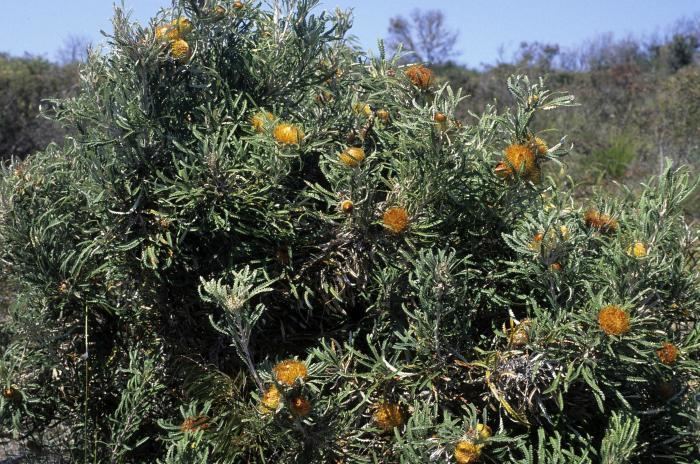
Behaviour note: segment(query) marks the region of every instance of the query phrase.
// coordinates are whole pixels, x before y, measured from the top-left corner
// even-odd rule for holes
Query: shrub
[[[0,379],[7,392],[0,400],[2,431],[63,451],[72,461],[149,462],[411,463],[416,462],[691,462],[698,457],[696,403],[699,340],[697,276],[688,269],[683,253],[689,242],[678,206],[690,192],[686,173],[668,170],[636,199],[599,198],[582,205],[540,178],[540,166],[566,154],[564,145],[536,139],[529,126],[540,112],[573,104],[572,98],[517,75],[506,82],[516,104],[501,114],[492,108],[465,124],[453,119],[461,94],[431,81],[428,67],[400,67],[396,58],[368,58],[351,48],[345,38],[350,22],[344,13],[311,15],[315,2],[302,0],[272,12],[246,3],[182,1],[143,28],[117,10],[108,53],[92,55],[82,72],[83,92],[58,106],[61,122],[78,130],[75,138],[6,167],[0,184],[2,257],[21,289],[4,327]],[[187,42],[187,60],[172,52],[175,40]],[[173,25],[187,24],[186,36],[167,37]],[[508,159],[508,147],[515,146],[527,158]],[[646,253],[626,253],[638,241]]]

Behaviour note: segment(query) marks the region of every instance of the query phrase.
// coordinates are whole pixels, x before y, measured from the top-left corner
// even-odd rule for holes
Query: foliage
[[[580,204],[573,193],[542,177],[540,167],[559,163],[571,146],[535,129],[542,117],[575,104],[570,94],[550,91],[543,81],[516,75],[502,82],[514,104],[457,120],[455,114],[464,97],[448,85],[436,85],[428,68],[402,67],[397,56],[368,57],[352,49],[345,38],[351,23],[346,13],[312,13],[313,0],[278,2],[268,9],[246,3],[181,1],[142,27],[117,8],[108,53],[91,55],[82,72],[82,92],[55,105],[60,122],[76,130],[76,137],[4,167],[0,189],[0,252],[20,288],[8,320],[0,330],[1,432],[63,453],[67,461],[192,463],[277,462],[290,463],[539,462],[697,462],[699,432],[696,411],[700,341],[698,276],[685,257],[696,239],[683,222],[682,205],[693,189],[687,171],[668,166],[637,195],[601,196]],[[604,307],[613,307],[625,330],[607,331],[598,323]],[[678,355],[657,354],[671,343]]]

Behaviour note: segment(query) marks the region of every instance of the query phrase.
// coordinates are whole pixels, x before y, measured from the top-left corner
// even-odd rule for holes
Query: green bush
[[[700,338],[698,285],[684,255],[691,242],[679,206],[690,193],[687,173],[667,171],[635,198],[597,198],[582,206],[541,177],[541,165],[567,154],[562,143],[548,147],[529,126],[543,112],[574,104],[571,98],[517,75],[506,82],[515,106],[500,113],[492,108],[462,124],[452,119],[462,98],[447,85],[436,87],[427,67],[397,65],[397,58],[369,58],[351,48],[345,38],[350,22],[346,14],[311,14],[315,1],[301,0],[272,11],[239,2],[214,4],[192,0],[160,14],[148,28],[133,24],[118,9],[108,53],[92,55],[82,72],[83,92],[57,106],[58,116],[77,136],[4,168],[1,187],[0,251],[20,290],[2,334],[0,421],[2,432],[57,452],[70,462],[367,463],[469,462],[690,463],[698,460],[697,394]]]

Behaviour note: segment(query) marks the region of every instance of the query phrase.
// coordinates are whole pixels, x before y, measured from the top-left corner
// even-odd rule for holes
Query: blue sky
[[[385,36],[389,18],[398,14],[407,15],[415,8],[439,8],[447,14],[449,27],[461,30],[457,49],[463,52],[456,61],[473,66],[496,61],[500,46],[505,46],[507,58],[523,40],[557,43],[565,47],[573,47],[602,33],[613,32],[618,38],[631,34],[638,36],[662,32],[679,18],[694,16],[700,12],[700,0],[448,0],[428,2],[424,0],[322,0],[322,8],[353,8],[355,20],[352,33],[357,36],[364,48],[374,48],[377,39]],[[18,0],[3,0],[3,26],[0,30],[0,51],[18,55],[28,52],[53,59],[66,38],[72,34],[86,37],[95,42],[101,41],[100,29],[110,31],[113,0],[32,0],[26,3]],[[145,23],[160,7],[170,5],[170,0],[125,0],[125,5],[133,10],[134,18]]]

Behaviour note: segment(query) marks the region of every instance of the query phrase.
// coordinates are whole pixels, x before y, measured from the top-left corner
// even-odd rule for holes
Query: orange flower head
[[[479,445],[467,440],[463,440],[458,442],[455,448],[454,455],[455,459],[458,464],[471,464],[475,463],[479,460],[481,455],[482,445]]]
[[[5,387],[2,392],[2,396],[6,399],[16,401],[14,400],[18,400],[21,396],[20,393],[16,388],[12,387]]]
[[[311,402],[303,396],[297,396],[292,398],[290,402],[290,408],[292,413],[296,416],[303,417],[308,416],[312,408]]]
[[[352,213],[354,206],[353,202],[350,200],[345,200],[341,202],[340,208],[343,213],[348,214]]]
[[[243,2],[239,1],[236,1],[232,4],[233,8],[240,10],[245,6]]]
[[[439,112],[434,115],[434,121],[438,123],[445,123],[447,120],[447,116],[443,113],[442,113]]]
[[[277,142],[286,145],[299,144],[304,137],[304,132],[300,129],[293,125],[288,123],[281,123],[276,125],[274,129],[273,136]]]
[[[227,12],[226,8],[221,5],[216,5],[213,10],[213,14],[216,19],[223,19],[225,16]]]
[[[544,238],[544,234],[541,232],[537,232],[533,237],[532,241],[531,241],[529,246],[533,251],[537,251],[538,253],[541,248],[541,245]]]
[[[598,230],[603,233],[613,233],[617,231],[619,225],[617,220],[607,214],[602,213],[595,209],[588,209],[584,215],[584,220],[587,226]]]
[[[286,360],[279,363],[273,368],[275,379],[281,384],[291,386],[299,379],[303,380],[307,378],[308,372],[306,365],[299,361],[291,359],[290,360]]]
[[[623,309],[616,305],[609,305],[604,307],[599,311],[598,318],[599,325],[606,334],[611,335],[621,335],[629,331],[630,327],[630,317]]]
[[[267,413],[275,411],[278,407],[280,403],[281,397],[281,393],[277,387],[273,384],[267,388],[260,400],[261,403],[259,409],[263,413]]]
[[[541,171],[537,163],[535,154],[528,146],[520,144],[511,144],[505,150],[504,160],[496,165],[495,172],[499,177],[506,178],[512,178],[516,172],[525,179],[535,183],[539,181],[541,176]]]
[[[192,53],[191,49],[189,45],[186,41],[182,39],[178,39],[171,43],[171,56],[177,63],[182,64],[186,64],[190,60]]]
[[[555,262],[556,263],[552,263],[549,267],[550,270],[554,272],[559,272],[561,271],[563,267],[561,263]]]
[[[345,166],[354,168],[358,166],[364,160],[365,156],[364,149],[357,147],[349,147],[338,155],[340,162]]]
[[[405,73],[409,80],[417,87],[423,90],[425,90],[429,88],[432,82],[433,75],[432,71],[428,68],[422,65],[417,64],[408,67],[405,71]]]
[[[401,407],[397,404],[387,402],[378,404],[373,415],[373,420],[377,426],[385,431],[388,431],[396,427],[403,425],[405,419]]]
[[[381,109],[376,112],[376,116],[383,122],[386,123],[388,122],[390,118],[390,114],[388,110],[384,109]]]
[[[271,112],[265,111],[261,111],[251,116],[251,123],[254,129],[258,133],[264,132],[268,125],[275,120],[275,116]]]
[[[408,212],[403,207],[391,207],[384,212],[383,217],[383,224],[386,229],[395,234],[399,234],[403,232],[407,229],[409,222]]]
[[[209,426],[209,417],[202,415],[198,416],[190,416],[185,419],[182,423],[180,427],[181,432],[185,433],[188,432],[195,432],[201,430],[206,430]]]
[[[662,363],[668,365],[672,365],[676,362],[679,352],[678,348],[671,343],[667,342],[662,345],[662,346],[657,352],[657,356]]]

